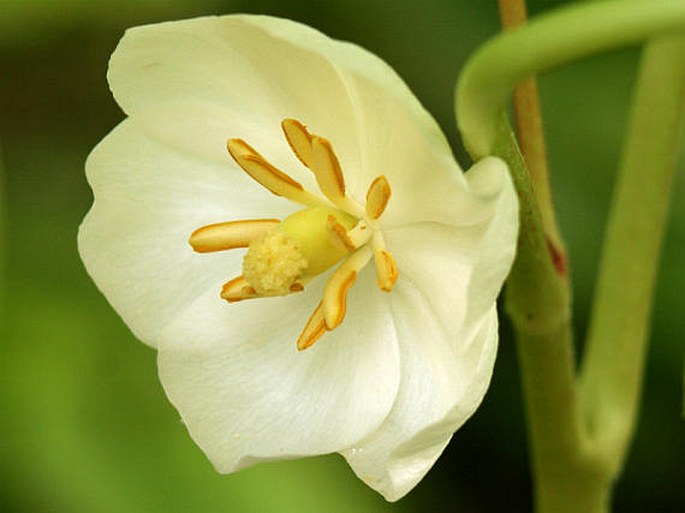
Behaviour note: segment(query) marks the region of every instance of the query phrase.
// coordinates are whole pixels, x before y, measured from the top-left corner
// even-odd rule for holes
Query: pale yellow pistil
[[[321,273],[340,263],[325,285],[323,297],[298,338],[297,347],[301,350],[310,347],[327,331],[331,331],[341,324],[345,316],[347,295],[358,274],[373,257],[376,268],[379,289],[390,292],[399,276],[392,254],[386,249],[382,233],[377,222],[385,210],[391,194],[390,185],[384,176],[377,177],[369,187],[364,207],[347,195],[342,170],[330,142],[309,132],[303,124],[288,118],[281,125],[287,141],[298,159],[311,170],[326,200],[308,191],[299,183],[272,165],[242,139],[230,139],[227,144],[229,152],[238,165],[249,175],[272,193],[302,204],[307,207],[283,220],[265,219],[223,222],[204,226],[194,231],[189,241],[195,251],[204,253],[237,248],[249,248],[243,260],[243,273],[222,286],[221,297],[229,302],[269,296],[280,296],[303,291],[306,284]]]

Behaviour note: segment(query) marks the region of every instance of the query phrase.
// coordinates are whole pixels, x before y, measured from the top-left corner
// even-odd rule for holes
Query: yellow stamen
[[[247,174],[275,195],[284,197],[301,204],[309,206],[321,206],[327,204],[308,191],[298,182],[272,165],[242,139],[229,139],[227,143],[228,150],[235,161]]]
[[[194,231],[190,236],[189,243],[197,253],[205,253],[247,247],[252,241],[260,236],[280,223],[278,219],[260,219],[254,220],[231,221],[211,224],[203,226]]]
[[[378,285],[384,291],[391,291],[398,278],[398,270],[394,259],[386,247],[378,220],[386,210],[391,194],[390,186],[385,176],[379,176],[370,184],[364,207],[347,195],[342,169],[331,144],[327,139],[311,134],[300,121],[285,118],[280,124],[286,139],[296,157],[313,172],[320,190],[328,201],[307,191],[300,183],[271,164],[242,139],[230,139],[227,143],[228,150],[235,162],[256,181],[272,193],[309,207],[290,215],[283,220],[265,219],[216,223],[201,227],[192,233],[189,242],[195,251],[203,253],[243,247],[249,248],[243,260],[243,274],[229,281],[223,286],[221,297],[229,302],[262,297],[286,295],[303,291],[311,280],[340,262],[324,287],[323,299],[315,309],[297,340],[298,351],[311,347],[327,331],[333,330],[343,322],[346,312],[347,296],[359,273],[374,256]]]
[[[237,302],[242,300],[260,297],[257,293],[254,288],[250,286],[243,276],[239,276],[224,284],[221,294],[221,297],[230,303]]]
[[[386,250],[378,250],[374,252],[374,258],[377,274],[377,282],[380,289],[387,292],[391,291],[398,278],[398,270],[394,259],[390,253]]]
[[[356,249],[367,243],[372,238],[373,230],[369,226],[364,220],[360,220],[356,225],[347,231],[347,235],[352,242]]]
[[[319,340],[326,330],[323,313],[323,302],[320,302],[316,309],[314,311],[297,340],[297,347],[300,351],[311,347],[315,342]]]
[[[347,294],[350,288],[354,284],[358,272],[367,264],[371,257],[371,252],[368,246],[364,246],[344,260],[332,275],[326,284],[324,291],[323,306],[325,325],[329,331],[334,329],[343,321],[346,311],[346,304]]]
[[[333,204],[338,205],[345,196],[345,183],[341,168],[338,160],[329,141],[320,137],[314,136],[312,140],[312,168],[321,191]]]
[[[351,252],[358,248],[357,247],[349,236],[346,229],[337,219],[334,215],[329,215],[327,221],[327,229],[331,241],[342,249]]]
[[[298,121],[293,119],[286,119],[282,121],[281,126],[285,136],[293,152],[298,158],[307,168],[311,168],[312,156],[312,136],[304,125]]]
[[[386,207],[391,195],[391,190],[387,179],[381,175],[372,182],[368,190],[366,198],[366,210],[367,216],[374,220],[380,218]]]

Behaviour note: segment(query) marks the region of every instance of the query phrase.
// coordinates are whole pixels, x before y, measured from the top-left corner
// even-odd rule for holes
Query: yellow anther
[[[390,253],[386,250],[379,250],[374,252],[374,259],[377,275],[377,282],[380,289],[387,292],[390,292],[398,278],[398,270],[394,259]]]
[[[235,161],[249,176],[275,195],[284,197],[301,204],[309,206],[326,205],[323,201],[304,189],[301,184],[272,165],[242,139],[229,139],[227,143],[228,150]]]
[[[202,253],[219,251],[231,249],[247,247],[252,241],[262,235],[267,231],[272,229],[281,222],[276,219],[261,219],[257,220],[251,220],[233,221],[211,224],[199,228],[192,233],[189,242],[195,251]]]
[[[293,152],[298,158],[307,168],[311,168],[312,154],[312,136],[304,125],[298,121],[293,119],[286,119],[282,121],[281,126],[285,136]]]
[[[311,347],[315,342],[319,340],[326,331],[326,327],[324,322],[323,309],[323,302],[320,302],[316,309],[314,311],[297,340],[297,347],[300,351]]]
[[[254,288],[249,285],[243,276],[239,276],[224,284],[221,294],[221,297],[230,303],[253,298],[259,297]]]
[[[280,220],[266,219],[225,222],[206,225],[194,231],[188,242],[199,253],[249,247],[243,261],[243,274],[229,281],[223,286],[221,297],[229,302],[301,292],[309,281],[339,263],[324,287],[323,299],[315,309],[297,340],[298,350],[309,348],[327,331],[333,330],[342,323],[346,315],[347,296],[359,273],[373,256],[377,273],[378,286],[385,291],[391,291],[398,278],[398,270],[394,259],[386,248],[378,220],[386,210],[391,194],[390,184],[384,176],[377,177],[369,186],[364,207],[346,195],[346,186],[341,166],[330,142],[324,138],[311,134],[300,121],[285,118],[280,125],[290,147],[301,162],[313,172],[320,190],[328,201],[309,192],[297,181],[271,164],[242,139],[229,139],[227,149],[235,161],[247,174],[272,193],[309,207]]]
[[[332,330],[338,326],[343,320],[346,312],[346,304],[347,294],[350,288],[355,282],[357,274],[369,261],[371,257],[371,251],[368,246],[364,246],[344,260],[328,280],[324,289],[323,305],[325,325],[328,330]]]
[[[333,204],[338,205],[345,196],[345,184],[341,168],[338,160],[329,141],[320,137],[314,136],[312,140],[312,168],[321,191]]]
[[[391,195],[390,185],[385,177],[381,175],[372,182],[368,190],[366,198],[366,208],[365,208],[367,216],[372,219],[378,219],[384,212]]]

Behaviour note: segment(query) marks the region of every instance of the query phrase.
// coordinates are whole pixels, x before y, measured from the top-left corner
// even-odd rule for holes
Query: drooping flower
[[[239,15],[204,18],[129,29],[111,58],[108,79],[115,98],[128,117],[94,149],[85,167],[96,200],[79,231],[79,249],[89,274],[138,338],[157,349],[160,379],[193,438],[220,472],[231,472],[261,461],[340,452],[360,478],[391,501],[402,497],[426,474],[454,433],[478,407],[489,383],[496,351],[497,323],[495,300],[513,259],[517,227],[517,201],[504,163],[495,157],[481,160],[465,174],[459,168],[441,131],[398,76],[380,59],[354,45],[333,40],[306,26],[272,17]]]

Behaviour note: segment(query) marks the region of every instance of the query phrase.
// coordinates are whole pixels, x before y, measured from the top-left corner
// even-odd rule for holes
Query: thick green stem
[[[578,414],[570,326],[565,322],[539,335],[518,332],[517,337],[518,350],[529,429],[529,438],[532,450],[532,462],[535,486],[535,508],[536,512],[573,513],[604,513],[608,511],[612,479],[606,473],[602,465],[587,451],[584,435]]]
[[[515,328],[528,424],[536,493],[536,510],[540,512],[574,512],[602,513],[607,502],[608,488],[591,461],[585,459],[584,441],[577,400],[570,315],[570,296],[564,278],[558,274],[550,258],[537,204],[524,162],[506,121],[502,121],[495,149],[496,154],[508,162],[521,203],[518,255],[507,284],[506,307]]]
[[[685,2],[681,0],[612,0],[597,2],[582,2],[530,21],[524,27],[501,34],[487,42],[469,59],[460,76],[456,94],[456,107],[457,121],[466,147],[474,159],[493,154],[498,130],[498,121],[515,85],[530,76],[585,56],[641,41],[656,33],[682,30],[685,26]]]
[[[581,405],[587,429],[596,451],[602,454],[617,473],[621,468],[634,428],[638,411],[655,280],[657,275],[659,256],[666,225],[672,180],[685,110],[685,36],[654,39],[645,47],[626,140],[606,232],[596,291],[580,388]]]
[[[638,139],[650,130],[647,146],[625,159],[643,171],[634,187],[661,191],[660,202],[651,198],[659,195],[643,191],[649,198],[632,192],[626,195],[633,201],[619,201],[621,235],[608,237],[608,267],[613,267],[617,261],[630,262],[630,272],[647,271],[635,291],[647,307],[615,285],[634,279],[615,271],[600,288],[585,371],[580,390],[575,379],[568,284],[555,267],[531,180],[502,112],[515,84],[531,75],[604,50],[638,42],[659,33],[676,33],[685,29],[685,2],[681,0],[617,0],[582,3],[533,21],[522,28],[495,37],[472,56],[461,75],[456,92],[457,119],[466,146],[474,160],[487,155],[498,155],[508,162],[519,194],[521,226],[517,258],[508,281],[506,307],[516,329],[533,459],[537,512],[542,513],[580,512],[597,513],[608,512],[611,487],[617,475],[634,425],[643,361],[644,343],[618,341],[612,330],[636,309],[638,328],[631,324],[634,338],[643,340],[649,316],[651,291],[661,235],[661,222],[657,220],[655,247],[640,252],[637,262],[632,254],[638,244],[655,244],[629,235],[631,215],[641,217],[649,227],[651,216],[663,218],[664,199],[669,186],[667,174],[652,174],[653,162],[673,162],[673,147],[654,150],[649,147],[660,139],[671,141],[675,132],[674,120],[666,120],[667,127],[658,126],[659,117],[667,111],[651,112],[653,123],[639,122],[633,132]],[[647,58],[661,62],[659,77],[682,69],[683,59],[677,64],[674,50],[658,50],[661,56]],[[651,93],[639,95],[635,112],[651,111],[654,99],[665,93],[652,85]],[[675,87],[679,79],[670,80],[670,119],[678,106]],[[602,367],[612,360],[607,374]],[[643,210],[643,201],[653,202]],[[617,299],[622,306],[611,305]],[[624,362],[623,351],[629,351]]]

